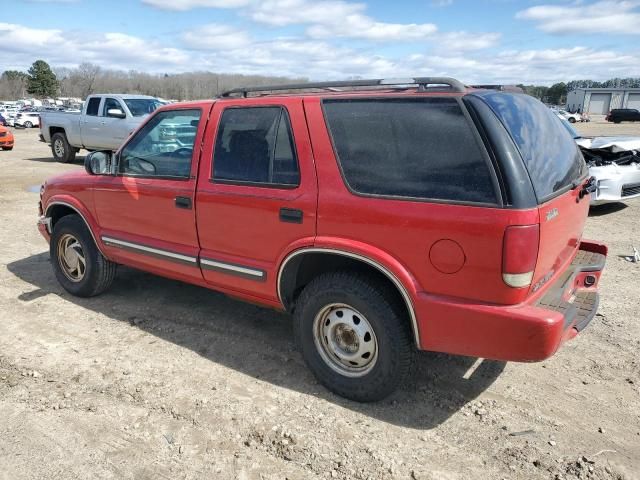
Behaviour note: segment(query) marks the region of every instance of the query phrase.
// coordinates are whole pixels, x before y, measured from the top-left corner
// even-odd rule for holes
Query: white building
[[[618,108],[633,108],[640,109],[640,88],[627,88],[578,88],[567,93],[567,109],[572,112],[578,111],[593,114],[607,114],[611,109]]]

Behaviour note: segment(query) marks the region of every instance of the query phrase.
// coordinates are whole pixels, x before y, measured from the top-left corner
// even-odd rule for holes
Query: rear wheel
[[[77,150],[72,147],[68,142],[66,135],[62,131],[54,134],[51,138],[51,146],[53,155],[56,160],[63,163],[69,163],[74,161]]]
[[[576,123],[576,119],[572,117],[569,117],[568,120],[571,123]]]
[[[74,295],[82,297],[88,297],[97,295],[108,289],[114,279],[117,265],[104,257],[97,248],[90,233],[83,220],[77,215],[69,215],[62,218],[55,223],[50,243],[50,255],[57,280],[66,290]]]
[[[11,150],[14,148],[12,147],[2,147],[2,150],[7,151]]]
[[[361,402],[379,401],[395,391],[409,371],[413,350],[408,321],[401,308],[385,290],[384,286],[362,275],[348,272],[333,272],[319,276],[306,286],[297,301],[294,316],[297,341],[308,366],[321,383],[334,392],[344,397]]]
[[[27,128],[32,128],[33,126],[32,122],[28,121],[27,120],[24,124],[24,127]]]

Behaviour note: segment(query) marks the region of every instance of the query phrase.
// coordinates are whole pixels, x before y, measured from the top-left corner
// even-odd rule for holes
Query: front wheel
[[[24,127],[27,128],[32,128],[33,126],[33,124],[29,121],[28,121],[24,123]]]
[[[568,121],[571,123],[576,123],[576,119],[572,117],[571,117],[567,119],[569,120]]]
[[[50,242],[50,255],[57,280],[71,294],[82,297],[88,297],[97,295],[108,289],[114,279],[117,265],[104,257],[97,248],[91,235],[83,220],[77,215],[69,215],[62,218],[55,223]]]
[[[378,401],[388,396],[400,385],[410,368],[413,352],[409,321],[403,311],[385,287],[363,275],[347,272],[333,272],[319,276],[305,287],[296,304],[294,318],[297,341],[307,365],[321,383],[334,392],[349,399],[362,402]]]

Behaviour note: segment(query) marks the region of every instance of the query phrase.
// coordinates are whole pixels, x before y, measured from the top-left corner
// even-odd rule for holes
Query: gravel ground
[[[11,152],[0,152],[0,200],[4,206],[0,222],[0,479],[163,479],[290,479],[323,478],[354,479],[640,479],[640,303],[638,299],[640,265],[625,261],[633,243],[640,248],[640,200],[593,209],[584,236],[608,243],[611,251],[601,285],[601,309],[592,325],[546,362],[530,364],[506,363],[428,353],[420,354],[416,374],[401,391],[379,404],[356,404],[333,395],[316,383],[293,346],[290,317],[233,300],[217,293],[124,268],[120,269],[113,289],[96,299],[75,299],[62,290],[52,274],[47,247],[36,228],[38,187],[45,178],[59,172],[81,169],[81,164],[56,164],[35,130],[16,132],[16,148]],[[640,134],[640,124],[615,125],[593,122],[576,126],[587,135]]]

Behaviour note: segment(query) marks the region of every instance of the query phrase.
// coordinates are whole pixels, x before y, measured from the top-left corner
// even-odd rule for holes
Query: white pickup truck
[[[57,112],[42,112],[40,119],[41,140],[51,145],[53,155],[56,160],[65,163],[72,162],[80,149],[92,150],[117,150],[124,141],[143,121],[145,117],[165,102],[150,96],[122,94],[98,94],[87,97],[81,113]]]

